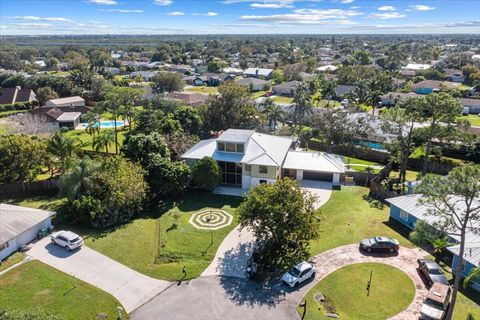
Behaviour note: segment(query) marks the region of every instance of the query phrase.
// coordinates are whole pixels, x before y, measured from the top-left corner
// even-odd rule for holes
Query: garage
[[[308,171],[304,171],[303,174],[303,179],[306,180],[328,181],[331,182],[333,181],[333,173],[331,172],[322,172]]]

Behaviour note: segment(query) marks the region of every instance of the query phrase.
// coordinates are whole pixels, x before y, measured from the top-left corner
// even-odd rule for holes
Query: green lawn
[[[192,193],[184,196],[176,205],[168,205],[156,208],[129,223],[114,230],[103,232],[88,230],[76,230],[85,236],[86,245],[142,273],[156,278],[168,280],[179,280],[182,276],[182,266],[186,266],[188,279],[198,277],[201,273],[211,262],[218,247],[224,238],[237,224],[236,217],[230,226],[214,231],[212,236],[212,231],[195,229],[188,221],[191,214],[205,208],[220,208],[234,215],[234,208],[240,203],[240,198],[213,195],[202,193]],[[173,215],[176,211],[181,215],[175,226]]]
[[[459,119],[466,120],[468,120],[472,126],[480,126],[480,117],[479,115],[475,115],[471,114],[472,115],[463,116],[459,117]]]
[[[87,150],[93,150],[92,144],[93,138],[93,136],[88,133],[84,130],[71,130],[66,132],[66,136],[75,137],[79,139],[80,140],[82,149]],[[125,139],[125,134],[128,132],[127,129],[119,129],[118,134],[119,150],[121,146],[122,146]],[[109,153],[114,153],[115,151],[115,145],[113,142],[109,147]],[[101,129],[102,131],[105,130],[114,130],[112,129]],[[104,152],[104,150],[101,151]]]
[[[342,186],[342,190],[334,190],[330,199],[321,209],[322,214],[320,228],[320,238],[311,242],[311,254],[315,255],[336,247],[352,243],[356,243],[365,238],[382,235],[393,237],[399,240],[402,246],[411,247],[413,246],[405,236],[406,229],[399,224],[389,220],[389,208],[386,206],[382,209],[373,208],[368,201],[363,198],[368,196],[368,189],[363,187],[349,186]]]
[[[404,310],[412,301],[415,295],[415,286],[407,274],[396,268],[388,265],[377,263],[362,263],[343,267],[329,275],[312,288],[305,297],[307,301],[307,311],[305,320],[328,319],[325,315],[326,310],[337,313],[341,319],[367,319],[371,320],[388,318]],[[321,292],[325,297],[325,302],[321,304],[313,299],[314,295]],[[372,270],[372,282],[370,294],[367,298],[366,285]],[[303,308],[299,307],[298,311],[303,313]]]
[[[418,171],[407,170],[406,173],[406,181],[416,181],[419,173]],[[390,176],[392,178],[398,178],[399,176],[399,171],[391,171]]]
[[[3,202],[15,205],[39,209],[55,211],[56,209],[61,203],[63,199],[57,196],[29,196],[31,197],[26,197],[3,200]]]
[[[4,260],[0,262],[2,262],[0,266],[0,271],[4,270],[20,262],[25,258],[25,254],[21,252],[17,252],[11,255],[7,258]]]
[[[289,104],[293,103],[293,97],[283,96],[273,96],[272,99],[275,103]]]
[[[14,114],[23,113],[30,111],[28,110],[10,110],[8,111],[1,111],[0,114],[0,118],[6,117]]]
[[[100,313],[105,313],[109,319],[116,319],[117,307],[121,305],[114,297],[93,286],[76,279],[76,287],[74,287],[74,282],[71,276],[68,275],[37,261],[31,261],[11,270],[2,276],[0,276],[0,309],[7,310],[38,308],[44,309],[50,313],[55,314],[62,315],[68,319],[76,319],[80,320],[91,319],[95,319],[95,316]]]
[[[193,92],[207,94],[217,94],[218,92],[218,87],[200,86],[194,86],[190,87],[183,89],[188,92]]]
[[[259,98],[264,96],[267,91],[262,90],[262,91],[253,92],[252,94],[252,98],[255,99]]]

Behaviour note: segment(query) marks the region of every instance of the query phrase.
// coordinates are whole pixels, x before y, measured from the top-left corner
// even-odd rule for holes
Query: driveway
[[[332,191],[332,182],[322,181],[306,180],[302,180],[298,182],[300,182],[300,186],[304,189],[310,192],[317,197],[317,201],[314,205],[316,210],[317,209],[324,205],[330,198]]]
[[[113,295],[123,306],[126,312],[129,313],[142,305],[172,284],[171,283],[151,278],[133,270],[85,246],[78,250],[73,251],[69,253],[57,245],[51,244],[48,236],[34,244],[28,252],[28,255],[65,273],[72,275],[105,291]]]

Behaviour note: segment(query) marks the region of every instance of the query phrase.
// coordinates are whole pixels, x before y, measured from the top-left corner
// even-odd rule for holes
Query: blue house
[[[408,195],[385,199],[390,205],[390,217],[394,219],[412,230],[419,219],[433,226],[435,223],[442,222],[442,217],[432,215],[428,213],[429,207],[419,202],[419,201],[423,194],[408,194]],[[480,266],[480,235],[474,233],[474,229],[480,229],[480,222],[468,229],[466,235],[466,240],[464,256],[464,265],[462,271],[463,276],[467,276],[471,269]],[[453,255],[452,269],[458,265],[459,259],[459,236],[452,235],[449,240],[456,244],[447,248]],[[480,292],[480,280],[477,280],[470,286]]]

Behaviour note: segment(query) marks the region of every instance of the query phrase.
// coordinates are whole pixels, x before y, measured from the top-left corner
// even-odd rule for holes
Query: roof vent
[[[440,297],[442,296],[441,293],[435,291],[434,290],[433,295]]]

